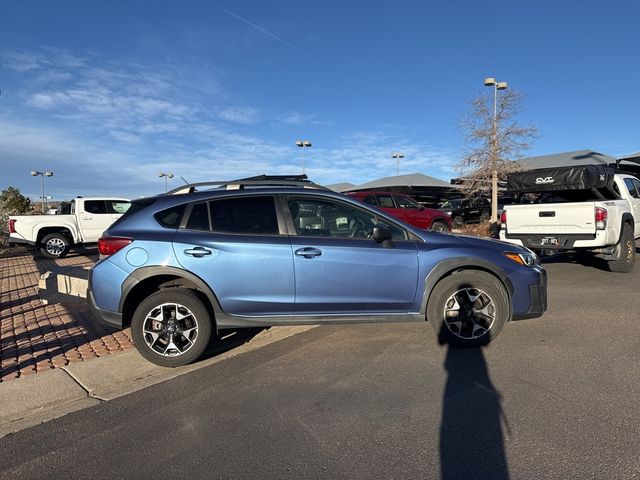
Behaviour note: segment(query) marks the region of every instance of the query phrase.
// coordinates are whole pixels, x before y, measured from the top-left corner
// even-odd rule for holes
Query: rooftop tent
[[[459,187],[435,178],[419,173],[408,174],[381,178],[355,187],[348,191],[370,190],[389,191],[404,193],[413,197],[423,205],[437,207],[443,200],[460,196],[460,191]]]
[[[615,165],[616,158],[590,150],[581,150],[548,155],[524,158],[515,161],[520,170],[530,170],[534,169],[571,166],[588,165]]]
[[[344,192],[353,190],[356,186],[352,184],[347,182],[342,182],[344,183],[339,183],[325,186],[331,190],[338,192]]]
[[[508,174],[507,185],[507,191],[511,193],[534,192],[546,192],[566,190],[581,190],[607,188],[612,185],[615,171],[612,166],[602,164],[598,165],[588,165],[538,169]]]

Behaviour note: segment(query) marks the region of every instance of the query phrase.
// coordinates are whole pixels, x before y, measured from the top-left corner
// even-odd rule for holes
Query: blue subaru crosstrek
[[[130,209],[107,230],[99,242],[100,261],[92,268],[89,281],[88,301],[95,318],[120,329],[129,325],[137,348],[146,359],[163,366],[177,366],[195,361],[205,350],[213,334],[221,330],[265,326],[370,322],[428,321],[435,328],[441,342],[462,346],[477,346],[489,343],[510,320],[538,317],[546,311],[546,273],[531,250],[497,241],[421,230],[354,199],[313,184],[304,177],[259,177],[235,181],[188,185],[165,194],[133,201]]]

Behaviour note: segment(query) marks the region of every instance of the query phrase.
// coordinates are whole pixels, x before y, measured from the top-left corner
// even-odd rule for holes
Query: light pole
[[[161,178],[164,177],[165,181],[165,194],[168,190],[168,179],[175,177],[173,173],[166,173],[162,172],[157,175]]]
[[[303,140],[298,140],[295,142],[298,147],[302,148],[302,173],[305,174],[305,148],[309,148],[312,147],[312,143],[310,141],[306,140],[302,141]]]
[[[400,159],[404,158],[404,154],[400,152],[395,152],[393,153],[392,154],[392,158],[395,159],[396,159],[396,176],[400,175],[399,174],[399,163]]]
[[[491,202],[492,206],[491,221],[493,223],[497,222],[497,211],[498,201],[497,196],[498,174],[497,169],[499,145],[498,136],[497,107],[497,90],[504,90],[508,88],[507,82],[498,82],[494,77],[489,77],[484,79],[484,85],[487,86],[493,87],[494,94],[493,125],[493,130],[491,146],[491,172],[492,176],[491,187]]]
[[[44,172],[33,170],[35,171],[31,171],[31,175],[34,176],[41,176],[41,187],[42,209],[42,213],[44,216],[45,212],[45,204],[46,200],[44,186],[44,176],[49,177],[53,176],[54,172],[52,171],[44,171]]]

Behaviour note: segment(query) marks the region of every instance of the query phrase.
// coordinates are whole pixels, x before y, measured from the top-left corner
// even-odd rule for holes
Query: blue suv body
[[[121,328],[131,324],[135,345],[147,359],[167,367],[193,362],[203,353],[214,331],[244,327],[357,322],[430,321],[443,342],[472,346],[489,343],[509,320],[542,316],[546,308],[546,273],[532,251],[498,241],[425,231],[414,227],[352,198],[325,189],[301,178],[258,177],[228,183],[212,190],[194,191],[193,185],[165,195],[134,201],[130,210],[107,230],[99,244],[101,259],[90,272],[88,302],[95,317],[103,322]]]

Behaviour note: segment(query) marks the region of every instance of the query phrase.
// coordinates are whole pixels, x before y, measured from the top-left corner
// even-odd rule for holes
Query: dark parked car
[[[475,223],[488,221],[491,217],[491,203],[489,199],[485,197],[473,197],[469,198],[462,198],[447,200],[440,207],[441,210],[446,212],[451,216],[453,228],[458,228],[467,223]],[[499,197],[498,202],[498,217],[504,205],[512,204],[513,198],[510,197]]]
[[[416,228],[353,198],[320,187],[301,178],[262,177],[216,184],[217,188],[196,191],[202,184],[189,185],[159,196],[134,200],[129,210],[107,230],[99,242],[100,259],[89,273],[88,303],[95,318],[120,329],[129,325],[136,347],[146,359],[163,366],[178,366],[197,360],[217,331],[247,327],[304,324],[429,321],[443,342],[465,346],[481,346],[493,340],[508,321],[541,316],[546,309],[546,274],[535,254],[525,248],[496,241],[438,233]]]
[[[439,231],[450,231],[452,227],[452,219],[447,213],[437,209],[427,208],[421,205],[409,196],[401,193],[396,193],[372,191],[359,191],[357,192],[348,192],[349,195],[359,200],[372,205],[416,227],[428,230]]]

